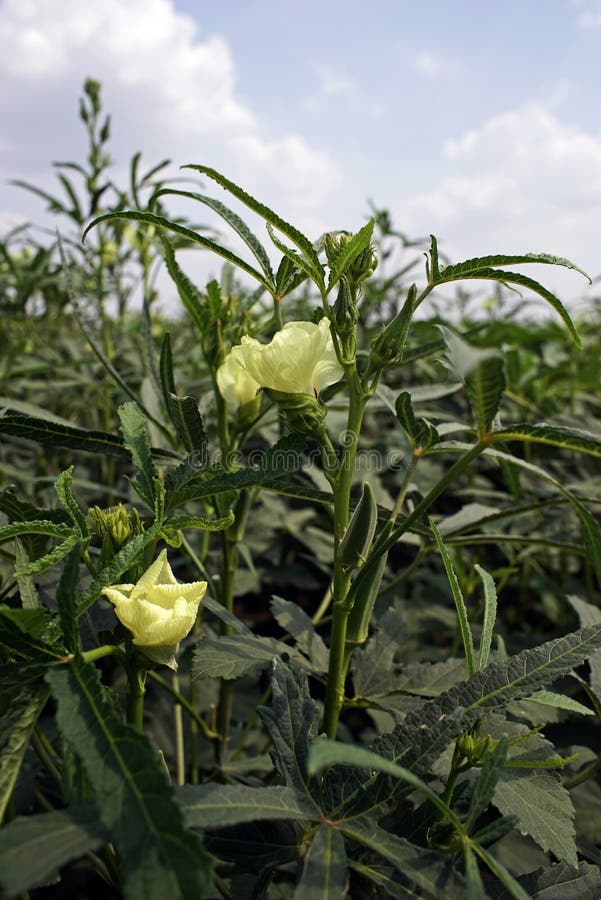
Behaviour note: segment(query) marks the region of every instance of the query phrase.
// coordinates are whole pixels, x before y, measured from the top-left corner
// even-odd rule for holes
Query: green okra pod
[[[362,494],[356,506],[340,545],[340,555],[343,571],[348,572],[364,563],[367,552],[372,542],[377,523],[377,505],[369,482],[364,482]]]
[[[369,561],[351,586],[348,599],[353,603],[347,622],[346,644],[363,644],[367,639],[369,632],[369,626],[387,562],[387,551],[379,556]]]

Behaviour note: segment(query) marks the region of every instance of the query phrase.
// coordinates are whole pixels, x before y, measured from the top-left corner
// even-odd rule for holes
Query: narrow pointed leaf
[[[124,893],[128,900],[162,900],[166,897],[198,898],[207,895],[211,887],[211,864],[198,836],[184,828],[182,817],[172,795],[172,789],[158,763],[155,751],[145,737],[121,721],[103,695],[97,671],[77,656],[70,665],[47,673],[47,680],[58,703],[57,724],[63,736],[81,758],[94,791],[99,818],[107,831],[119,856],[124,878]]]
[[[289,238],[295,244],[319,272],[321,264],[311,241],[296,228],[282,219],[273,211],[250,195],[237,185],[212,168],[200,165],[191,164],[183,167],[192,169],[206,175],[217,183],[278,230]]]
[[[304,862],[301,877],[294,891],[293,900],[314,900],[318,897],[322,900],[343,900],[347,897],[348,871],[345,844],[342,834],[332,826],[322,823],[315,834]]]
[[[155,480],[157,473],[153,463],[149,439],[147,421],[145,416],[140,408],[136,403],[127,402],[118,409],[125,445],[130,451],[137,473],[132,483],[141,497],[152,510],[154,506],[155,496]]]
[[[511,425],[494,432],[490,435],[492,444],[516,440],[526,443],[539,443],[582,452],[601,458],[601,436],[593,434],[583,430],[561,426],[547,425],[543,423],[533,425],[525,424]]]
[[[176,394],[173,367],[170,332],[165,332],[162,339],[159,366],[159,370],[161,387],[165,408],[169,410],[169,394]]]
[[[207,454],[208,442],[203,420],[199,412],[197,400],[190,396],[180,397],[171,392],[168,397],[168,406],[170,417],[185,448],[189,453],[194,451],[201,458],[200,465]]]
[[[179,266],[172,245],[168,239],[160,234],[167,271],[177,287],[180,298],[186,311],[195,325],[200,335],[204,334],[206,327],[206,310],[202,307],[206,306],[197,288]],[[175,388],[169,387],[169,392],[175,392]]]
[[[487,666],[493,637],[494,628],[496,621],[497,599],[496,588],[492,576],[476,563],[474,567],[481,579],[484,591],[484,613],[482,633],[481,634],[478,655],[477,670],[481,671]]]
[[[459,263],[443,267],[439,273],[440,277],[445,279],[449,276],[460,278],[467,274],[491,267],[532,263],[556,265],[577,271],[585,277],[591,283],[590,275],[568,259],[545,253],[509,254],[497,254],[476,258],[469,259]]]
[[[81,537],[85,539],[89,537],[89,531],[85,517],[73,495],[72,489],[73,479],[73,466],[60,474],[55,483],[55,489],[60,503],[69,515],[76,527]]]
[[[267,223],[267,231],[275,247],[287,257],[293,264],[296,268],[300,269],[320,287],[323,287],[323,273],[321,266],[317,269],[313,262],[305,258],[302,254],[286,245],[283,241],[279,239],[271,225]]]
[[[429,517],[429,525],[434,535],[437,546],[441,556],[450,585],[457,613],[458,622],[462,638],[469,676],[473,675],[476,670],[474,647],[473,639],[466,606],[460,586],[454,570],[451,558],[433,519]]]
[[[509,740],[504,736],[493,749],[486,753],[485,757],[471,795],[469,809],[463,824],[467,833],[471,832],[479,816],[487,810],[491,802],[504,765],[507,757]]]
[[[171,188],[166,188],[158,190],[153,196],[152,201],[164,195],[176,195],[199,201],[212,209],[225,220],[247,245],[259,263],[266,279],[270,281],[273,291],[274,277],[269,258],[265,249],[259,240],[241,218],[224,204],[208,196],[192,192],[176,190]]]
[[[10,900],[53,878],[58,870],[68,862],[102,846],[107,840],[105,829],[98,819],[98,813],[92,805],[33,815],[28,817],[20,817],[9,823],[0,833],[0,882]]]
[[[81,544],[78,542],[68,556],[65,557],[62,573],[56,591],[56,597],[61,628],[66,647],[71,652],[76,652],[79,645],[79,635],[77,626],[76,605],[76,589],[79,578]]]
[[[16,413],[9,410],[0,414],[0,433],[7,434],[33,441],[46,446],[54,446],[125,458],[129,455],[119,435],[84,429],[78,427],[61,425],[55,422]]]
[[[18,571],[20,575],[28,576],[37,575],[53,566],[70,553],[80,541],[80,536],[73,531],[65,540],[43,556],[26,564],[23,568]]]
[[[90,230],[102,221],[114,219],[126,219],[138,221],[157,226],[180,236],[213,252],[244,271],[255,279],[269,291],[271,286],[262,274],[252,266],[234,253],[210,239],[205,237],[190,229],[159,215],[144,212],[124,211],[104,214],[96,218],[88,225],[83,234],[84,241]]]

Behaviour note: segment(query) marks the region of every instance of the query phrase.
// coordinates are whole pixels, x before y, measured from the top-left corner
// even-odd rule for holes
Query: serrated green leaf
[[[529,253],[525,254],[495,254],[482,257],[469,259],[459,263],[443,267],[439,273],[440,277],[445,280],[449,276],[460,278],[469,273],[492,267],[500,266],[532,263],[556,265],[577,271],[592,283],[589,275],[574,263],[568,259],[545,253]]]
[[[32,732],[48,696],[47,687],[38,683],[25,685],[13,695],[5,712],[0,718],[0,822],[2,822],[8,804],[11,797]],[[2,871],[2,856],[0,850],[0,874]]]
[[[53,422],[13,413],[9,410],[0,411],[0,433],[8,434],[36,442],[46,446],[52,446],[83,451],[122,458],[129,458],[129,453],[119,435],[79,428],[73,425],[69,427]],[[177,459],[178,455],[172,451],[153,448],[153,455],[157,457]]]
[[[418,896],[438,900],[443,897],[447,900],[465,900],[465,884],[461,876],[453,871],[453,867],[443,854],[414,845],[405,839],[383,829],[372,820],[367,818],[340,823],[340,828],[345,836],[376,853],[393,866],[409,883],[419,888]]]
[[[439,437],[437,429],[425,418],[415,416],[412,405],[411,393],[407,391],[402,391],[395,400],[394,411],[401,426],[409,438],[412,448],[420,447],[425,450],[438,441]]]
[[[597,900],[601,895],[601,871],[599,867],[586,862],[581,862],[577,868],[561,863],[534,872],[521,879],[533,900]]]
[[[479,816],[487,810],[492,800],[495,789],[507,757],[509,741],[504,735],[498,742],[494,748],[486,753],[477,779],[473,788],[467,815],[464,821],[465,832],[471,832]]]
[[[310,697],[306,673],[298,669],[291,669],[277,657],[273,663],[272,692],[271,706],[259,706],[258,712],[273,742],[275,767],[287,785],[292,788],[310,804],[314,804],[318,816],[320,791],[318,779],[310,776],[308,770],[309,748],[317,737],[320,712],[318,703]]]
[[[513,814],[518,817],[518,828],[523,832],[530,834],[543,850],[553,852],[557,858],[565,861],[570,865],[577,866],[578,862],[575,841],[574,808],[569,794],[562,785],[559,776],[552,772],[537,769],[505,768],[494,790],[493,802],[503,815]]]
[[[155,497],[155,481],[157,474],[152,458],[146,418],[140,407],[136,403],[128,402],[119,407],[118,411],[125,444],[131,454],[137,473],[132,483],[138,493],[150,509],[154,509]]]
[[[287,819],[303,820],[316,811],[311,807],[307,807],[291,788],[282,786],[272,786],[250,787],[242,784],[226,785],[209,783],[202,785],[185,785],[176,792],[176,799],[181,808],[188,827],[199,828],[223,827],[243,822],[266,819],[281,820]]]
[[[494,280],[502,283],[515,284],[527,288],[540,296],[552,306],[563,321],[577,346],[582,347],[581,340],[570,316],[558,297],[535,280],[519,273],[511,272],[487,267],[483,267],[475,271],[463,273],[459,275],[449,274],[447,269],[440,272],[436,283],[440,284],[450,281],[461,279]]]
[[[502,354],[494,348],[477,348],[472,346],[446,327],[438,326],[447,345],[450,362],[464,384],[476,423],[478,437],[481,439],[488,435],[492,422],[498,411],[506,384],[504,361]]]
[[[55,488],[59,501],[72,520],[77,529],[81,538],[85,539],[89,537],[89,530],[87,524],[86,518],[76,501],[73,495],[72,487],[73,481],[73,465],[56,477]]]
[[[281,300],[307,279],[307,274],[296,266],[287,256],[283,256],[277,270],[275,280],[275,297]]]
[[[76,657],[68,666],[47,673],[46,678],[58,703],[57,724],[63,736],[81,758],[94,791],[100,820],[105,827],[119,855],[124,879],[124,895],[130,900],[163,900],[167,897],[197,898],[208,894],[212,887],[211,862],[198,837],[184,828],[182,817],[154,750],[145,737],[121,721],[103,695],[98,674],[93,666]]]
[[[318,271],[322,270],[321,264],[311,241],[296,228],[281,218],[265,205],[258,201],[233,182],[226,178],[214,169],[202,165],[190,164],[183,167],[192,169],[206,175],[217,183],[243,203],[254,212],[290,239]]]
[[[19,574],[27,576],[36,575],[50,568],[62,559],[73,550],[80,540],[80,536],[76,533],[71,533],[65,540],[43,556],[35,560],[28,563],[24,568],[19,570]]]
[[[343,900],[347,897],[348,877],[347,859],[344,838],[336,828],[322,822],[314,836],[305,859],[300,879],[294,891],[293,900],[314,900],[318,897],[324,900]]]
[[[593,434],[583,430],[563,426],[547,425],[542,423],[533,425],[525,424],[510,425],[490,434],[491,444],[515,440],[518,441],[539,443],[582,452],[601,458],[601,436]]]
[[[578,616],[580,625],[585,626],[601,623],[601,609],[589,603],[574,595],[568,595],[568,601]],[[590,669],[590,685],[595,694],[601,698],[601,651],[592,655],[588,660]]]
[[[546,690],[542,690],[534,693],[527,698],[528,701],[571,711],[584,715],[594,715],[594,711],[568,696],[558,693]]]
[[[429,517],[428,521],[435,538],[436,543],[441,556],[450,585],[457,613],[458,622],[462,638],[469,676],[473,675],[476,670],[474,647],[473,639],[466,606],[461,589],[453,568],[452,560],[432,517]]]
[[[491,647],[495,623],[496,623],[497,597],[495,584],[491,575],[479,565],[475,563],[474,567],[482,582],[484,591],[484,612],[482,632],[480,638],[478,654],[477,670],[481,671],[487,666]]]
[[[353,655],[353,684],[356,696],[364,698],[376,698],[387,694],[395,688],[395,676],[400,664],[394,664],[395,657],[406,638],[406,630],[401,615],[393,608],[387,610],[378,623],[377,629],[362,648]]]
[[[341,248],[338,254],[330,267],[330,271],[327,288],[328,293],[338,281],[340,277],[348,268],[354,260],[369,244],[372,237],[375,221],[373,218],[348,240]]]
[[[271,293],[275,289],[274,277],[269,258],[265,249],[259,240],[241,218],[224,204],[208,196],[192,192],[176,190],[171,188],[164,188],[154,193],[151,203],[163,195],[176,195],[199,201],[210,208],[223,218],[247,245],[259,263],[265,276],[272,285]]]
[[[189,515],[173,516],[165,521],[163,527],[167,526],[177,529],[194,528],[212,532],[221,531],[227,528],[233,524],[235,516],[232,509],[228,514],[224,516],[216,518],[194,515]]]
[[[44,520],[34,521],[18,521],[2,527],[0,527],[0,544],[22,535],[27,534],[40,534],[60,538],[64,538],[72,535],[72,529],[67,525]]]
[[[61,577],[57,586],[56,597],[62,634],[67,648],[71,652],[76,652],[79,646],[79,634],[77,626],[76,609],[76,588],[79,576],[81,545],[78,541],[71,553],[65,557]]]
[[[282,241],[277,236],[271,225],[267,223],[267,231],[275,247],[289,259],[296,268],[300,269],[320,287],[323,287],[323,271],[321,267],[317,268],[311,261],[306,259],[301,253],[289,247]]]
[[[27,609],[36,608],[41,605],[36,587],[31,576],[23,575],[21,571],[29,565],[30,560],[23,543],[18,537],[14,537],[15,555],[15,576],[17,583],[22,606]]]
[[[478,865],[478,861],[469,844],[465,842],[464,847],[465,872],[466,882],[466,900],[489,900],[488,894],[486,893]]]
[[[176,393],[173,369],[173,364],[170,333],[165,331],[161,344],[159,365],[159,369],[161,388],[165,409],[169,411],[169,396]]]
[[[186,311],[195,325],[200,335],[204,335],[207,324],[206,312],[203,308],[202,298],[197,288],[178,265],[172,245],[166,238],[160,235],[164,251],[164,257],[168,273],[174,282]],[[175,392],[174,386],[169,388],[169,392]]]
[[[271,611],[279,625],[293,637],[301,651],[307,656],[313,665],[316,672],[326,672],[328,667],[329,653],[327,648],[321,637],[315,630],[312,620],[298,604],[273,595],[270,604]]]
[[[180,397],[171,392],[168,397],[168,406],[170,417],[185,448],[189,453],[194,452],[200,455],[202,464],[202,460],[207,458],[207,452],[208,442],[202,418],[199,411],[197,400],[190,396]]]
[[[92,804],[68,809],[18,818],[8,824],[0,833],[0,881],[9,900],[51,879],[60,868],[68,862],[100,847],[106,842],[106,831],[98,819],[98,813]]]
[[[235,679],[247,674],[255,674],[271,665],[274,658],[283,654],[292,657],[298,663],[302,661],[306,667],[307,662],[292,648],[274,638],[251,635],[235,634],[236,635],[206,636],[202,637],[195,649],[193,656],[192,672],[194,678],[223,678],[228,680]]]
[[[126,219],[138,221],[157,226],[180,236],[191,242],[210,250],[244,271],[255,279],[269,291],[271,286],[261,273],[248,263],[234,253],[210,239],[201,235],[194,231],[162,216],[144,212],[124,211],[104,214],[96,218],[88,225],[83,234],[82,239],[83,241],[91,229],[101,222],[113,219]]]

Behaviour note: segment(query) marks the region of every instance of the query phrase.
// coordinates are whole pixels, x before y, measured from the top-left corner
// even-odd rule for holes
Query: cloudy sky
[[[377,0],[371,5],[352,0],[226,0],[214,3],[191,0],[0,0],[0,224],[41,217],[42,205],[7,183],[10,178],[27,179],[49,189],[54,183],[50,161],[81,159],[86,144],[76,108],[83,81],[88,75],[102,81],[106,108],[113,118],[112,152],[118,173],[139,149],[149,165],[167,155],[176,163],[198,162],[216,167],[314,236],[329,228],[357,229],[366,219],[368,197],[391,211],[397,227],[413,236],[435,232],[452,259],[496,251],[542,250],[570,257],[593,275],[601,274],[601,0],[431,0],[427,5],[408,0]],[[584,292],[584,281],[573,273],[559,279],[539,272],[568,301]]]

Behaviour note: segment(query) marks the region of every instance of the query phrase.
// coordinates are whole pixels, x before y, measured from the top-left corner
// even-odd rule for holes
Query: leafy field
[[[547,254],[496,255],[453,263],[432,239],[414,242],[398,231],[385,210],[376,209],[360,231],[307,236],[223,175],[205,166],[190,166],[198,186],[186,192],[135,156],[127,187],[110,180],[109,123],[102,110],[100,85],[87,81],[80,111],[90,142],[86,162],[59,164],[56,196],[37,191],[59,224],[61,238],[39,243],[34,229],[18,229],[0,245],[0,883],[7,897],[244,898],[593,898],[601,896],[601,805],[599,735],[601,708],[601,465],[601,315],[594,303],[575,320],[544,284],[547,267],[576,264]],[[185,272],[192,253],[215,253],[225,261],[220,281],[196,286]],[[182,304],[172,318],[161,312],[157,273],[167,270]],[[529,299],[544,301],[545,315],[529,316]],[[187,203],[189,219],[169,211]]]

